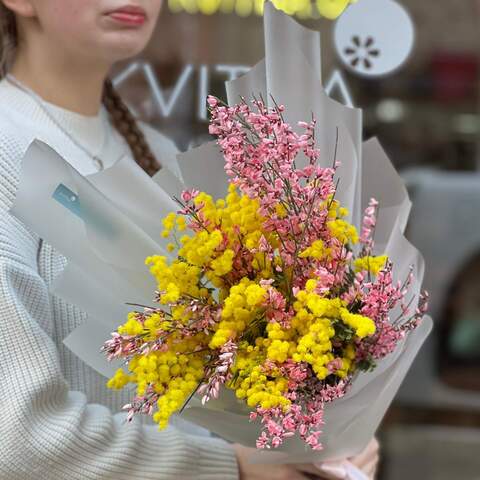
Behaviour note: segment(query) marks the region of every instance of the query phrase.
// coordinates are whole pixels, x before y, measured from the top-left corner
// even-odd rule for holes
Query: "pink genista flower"
[[[366,272],[359,272],[355,274],[353,282],[350,286],[347,292],[342,295],[342,300],[344,300],[347,304],[351,304],[363,298],[363,292],[364,284],[366,276]]]
[[[289,379],[290,384],[289,386],[290,390],[294,390],[297,386],[301,386],[305,381],[309,375],[307,365],[306,363],[298,363],[291,360],[287,360],[286,362],[282,364],[281,370],[285,377]]]
[[[256,447],[257,449],[261,449],[270,448],[269,444],[270,442],[270,440],[267,435],[266,432],[262,432],[262,433],[256,442]]]
[[[426,313],[426,301],[428,294],[424,293],[420,295],[419,303],[412,318],[405,320],[410,310],[409,306],[414,299],[406,303],[404,299],[408,294],[410,286],[413,280],[413,272],[412,267],[403,284],[399,282],[394,284],[393,279],[392,264],[388,263],[373,283],[363,283],[364,291],[362,295],[362,304],[361,313],[373,319],[376,324],[376,333],[369,342],[362,342],[357,345],[357,361],[367,358],[380,359],[393,352],[408,330],[415,328]],[[391,321],[390,312],[398,306],[401,312],[398,319]]]
[[[220,348],[218,359],[209,367],[205,373],[205,376],[208,380],[208,382],[201,385],[198,390],[198,394],[203,394],[202,400],[202,404],[204,404],[212,398],[218,398],[220,387],[231,378],[230,368],[234,363],[238,346],[233,341],[229,341]]]
[[[322,432],[320,431],[316,431],[308,435],[305,439],[306,443],[314,450],[322,450],[323,448],[320,442],[319,441],[319,437]]]
[[[268,284],[267,293],[267,298],[265,302],[265,313],[266,317],[269,322],[278,322],[282,327],[287,328],[290,324],[290,320],[293,315],[292,309],[287,309],[287,301],[281,292],[269,285]],[[260,282],[264,287],[267,286],[264,282]]]
[[[343,365],[342,359],[341,358],[337,358],[327,364],[327,369],[328,369],[330,373],[334,373],[342,369]]]
[[[286,412],[283,408],[262,409],[258,407],[254,415],[250,415],[251,421],[259,419],[262,425],[262,432],[257,442],[258,448],[277,448],[287,439],[298,433],[303,440],[315,451],[323,448],[320,441],[321,427],[324,423],[324,401],[331,401],[335,398],[340,398],[346,390],[347,382],[341,381],[337,387],[326,386],[321,387],[306,365],[299,371],[291,361],[282,367],[282,373],[286,375],[290,373],[297,376],[297,382],[290,380],[289,392],[285,395],[292,403]],[[300,396],[294,391],[299,387],[310,394]]]
[[[343,397],[347,392],[347,391],[350,386],[350,380],[341,380],[338,384],[334,385],[327,385],[323,387],[319,393],[319,400],[325,403],[328,403]]]
[[[360,237],[360,241],[364,246],[367,252],[371,251],[373,244],[373,239],[372,235],[376,225],[378,209],[379,204],[376,200],[372,198],[365,212],[362,225],[362,229]]]
[[[255,111],[245,104],[230,107],[218,104],[212,110],[212,130],[217,136],[226,161],[226,171],[240,191],[251,198],[258,199],[260,204],[260,214],[266,218],[264,231],[276,233],[281,239],[281,246],[279,250],[282,266],[276,265],[276,271],[281,272],[297,263],[299,253],[309,246],[321,233],[328,242],[331,238],[325,225],[328,212],[326,201],[335,191],[334,168],[322,168],[317,165],[319,153],[314,141],[315,121],[300,124],[300,128],[304,129],[304,133],[298,135],[282,118],[283,106],[269,111],[261,101],[253,102]],[[309,163],[301,169],[295,168],[295,158],[302,151]],[[269,251],[268,243],[262,240],[259,247],[260,251]],[[309,263],[302,261],[305,266]],[[279,207],[285,211],[280,212]]]
[[[131,422],[135,414],[151,415],[159,398],[159,395],[155,393],[155,392],[151,386],[148,386],[144,396],[138,396],[134,397],[133,402],[122,407],[122,410],[126,410],[128,413],[126,419],[127,422]]]
[[[419,305],[416,311],[416,315],[420,317],[423,317],[427,312],[429,308],[429,293],[425,291],[421,293]]]
[[[335,275],[326,268],[321,266],[316,269],[314,273],[316,279],[318,283],[317,285],[316,292],[322,295],[330,291],[333,286],[335,282]]]
[[[259,246],[258,251],[260,252],[272,254],[272,248],[266,239],[264,235],[262,235],[259,242]]]
[[[365,291],[363,299],[363,306],[361,310],[362,314],[379,322],[387,320],[390,312],[405,296],[405,287],[400,284],[393,285],[393,275],[392,271],[393,267],[391,263],[387,263],[383,270],[379,272],[374,283],[364,284]]]
[[[135,336],[123,334],[119,334],[118,332],[113,332],[111,335],[111,339],[106,341],[101,348],[101,351],[106,354],[109,361],[116,359],[124,358],[128,359],[141,350],[139,349],[150,348],[154,342],[145,344],[141,336]],[[136,315],[136,320],[143,324],[146,317],[144,314],[138,313]],[[147,309],[145,310],[151,313],[156,312],[158,310]]]
[[[218,104],[218,99],[216,97],[209,95],[207,98],[207,102],[209,106],[209,107],[213,108],[217,106]]]
[[[186,307],[185,313],[190,314],[191,322],[186,326],[180,323],[178,327],[182,332],[182,334],[186,337],[192,336],[203,331],[206,332],[218,322],[220,317],[221,311],[216,305],[205,304],[203,300],[196,299],[192,299],[185,305]]]
[[[184,202],[188,203],[190,202],[197,197],[200,192],[199,191],[194,189],[189,189],[191,190],[187,190],[183,191],[181,197]]]

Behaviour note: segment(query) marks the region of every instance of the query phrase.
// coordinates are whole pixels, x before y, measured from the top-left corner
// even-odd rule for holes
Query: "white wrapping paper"
[[[128,307],[125,302],[150,305],[156,285],[144,265],[144,258],[153,254],[167,255],[161,237],[161,218],[177,207],[172,197],[180,195],[183,189],[194,187],[219,198],[227,192],[227,182],[222,155],[214,141],[178,156],[180,178],[164,168],[152,180],[132,163],[123,158],[108,170],[84,178],[45,144],[35,141],[24,158],[19,190],[12,212],[68,258],[68,267],[53,285],[51,292],[77,305],[90,315],[88,321],[65,339],[65,344],[83,360],[104,375],[110,376],[116,368],[99,353],[100,347],[118,325],[124,322]],[[394,279],[405,280],[411,264],[415,266],[415,280],[411,293],[418,296],[424,272],[423,258],[403,235],[411,205],[405,187],[376,139],[361,144],[362,110],[348,108],[328,97],[321,83],[320,34],[307,30],[267,3],[265,11],[265,57],[244,76],[227,84],[229,103],[236,103],[240,96],[260,95],[272,105],[273,100],[286,106],[286,119],[293,124],[300,120],[309,120],[313,114],[318,123],[316,135],[321,151],[321,165],[331,165],[335,158],[340,161],[338,198],[351,212],[351,219],[358,227],[363,211],[372,196],[380,202],[379,222],[375,235],[378,253],[386,251],[394,263]],[[322,452],[313,452],[298,438],[288,439],[275,455],[259,451],[254,461],[291,463],[330,460],[353,455],[363,450],[373,435],[397,391],[408,369],[432,327],[432,319],[426,318],[418,329],[410,334],[393,354],[380,361],[375,372],[358,374],[348,395],[326,407]],[[211,400],[204,408],[194,399],[183,413],[184,417],[232,441],[254,446],[260,430],[259,425],[248,421],[248,409],[225,389],[218,400]],[[66,187],[76,200],[73,207],[58,200],[58,186]]]

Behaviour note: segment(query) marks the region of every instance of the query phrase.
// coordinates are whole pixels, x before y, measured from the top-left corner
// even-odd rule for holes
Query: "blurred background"
[[[306,25],[322,32],[322,65],[324,84],[336,85],[331,94],[364,109],[365,137],[378,136],[394,164],[406,181],[414,204],[408,229],[408,237],[424,254],[426,261],[425,288],[431,292],[431,314],[435,322],[435,330],[417,359],[379,431],[384,451],[379,480],[480,480],[480,0],[398,0],[413,22],[415,35],[413,49],[407,61],[393,70],[379,76],[380,63],[409,40],[404,32],[391,17],[379,22],[373,13],[382,11],[394,0],[372,0],[374,10],[350,22],[347,47],[334,39],[335,23],[320,17],[314,5],[307,0],[282,0],[278,5]],[[174,141],[181,151],[208,140],[204,97],[209,93],[225,98],[223,81],[239,76],[263,57],[263,33],[259,2],[255,0],[171,0],[164,7],[153,41],[141,57],[119,67],[115,77],[118,88],[138,116],[150,122]],[[385,32],[393,29],[399,32],[395,42],[385,40]]]

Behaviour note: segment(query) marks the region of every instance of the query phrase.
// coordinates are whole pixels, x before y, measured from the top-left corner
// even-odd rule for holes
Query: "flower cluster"
[[[181,410],[195,393],[202,395],[204,402],[222,395],[223,388],[233,390],[237,398],[251,409],[251,419],[261,422],[258,448],[276,447],[297,432],[312,449],[319,449],[324,405],[345,395],[356,372],[373,370],[377,360],[389,354],[408,331],[416,326],[426,311],[427,296],[407,301],[411,275],[401,284],[394,284],[391,263],[386,256],[373,256],[373,241],[378,205],[373,199],[365,214],[360,234],[348,220],[349,212],[336,201],[336,162],[330,169],[318,166],[319,152],[315,144],[315,121],[299,124],[299,134],[282,119],[283,106],[268,110],[261,101],[229,107],[210,97],[211,119],[210,133],[216,135],[224,156],[230,181],[227,197],[216,200],[205,192],[185,191],[179,200],[180,210],[165,217],[162,236],[169,239],[172,256],[153,256],[145,260],[158,285],[155,301],[159,304],[133,313],[105,345],[104,350],[110,358],[124,358],[127,370],[120,369],[107,385],[119,389],[131,382],[137,386],[136,398],[126,407],[130,417],[136,413],[148,413],[163,428],[172,414]],[[402,316],[394,321],[389,314],[399,306]],[[408,308],[416,301],[418,306],[410,313]]]

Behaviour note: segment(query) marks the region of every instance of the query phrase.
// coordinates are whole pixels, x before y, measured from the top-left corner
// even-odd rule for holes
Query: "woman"
[[[159,433],[156,427],[135,423],[123,425],[124,414],[115,414],[128,399],[105,388],[105,380],[65,349],[61,340],[85,320],[85,314],[48,293],[48,286],[65,265],[66,259],[8,213],[17,189],[21,159],[31,141],[38,138],[50,144],[82,174],[87,175],[112,165],[120,156],[127,155],[150,175],[162,166],[175,169],[172,144],[151,129],[136,123],[106,77],[114,62],[138,54],[151,36],[161,5],[161,0],[137,0],[126,6],[127,0],[1,0],[1,47],[2,56],[0,90],[0,392],[3,420],[0,424],[0,478],[8,480],[29,480],[35,478],[93,480],[114,479],[151,479],[246,480],[275,479],[304,480],[320,473],[313,465],[267,468],[248,464],[248,449],[208,438],[184,435],[172,429]],[[372,470],[374,456],[358,464]]]

